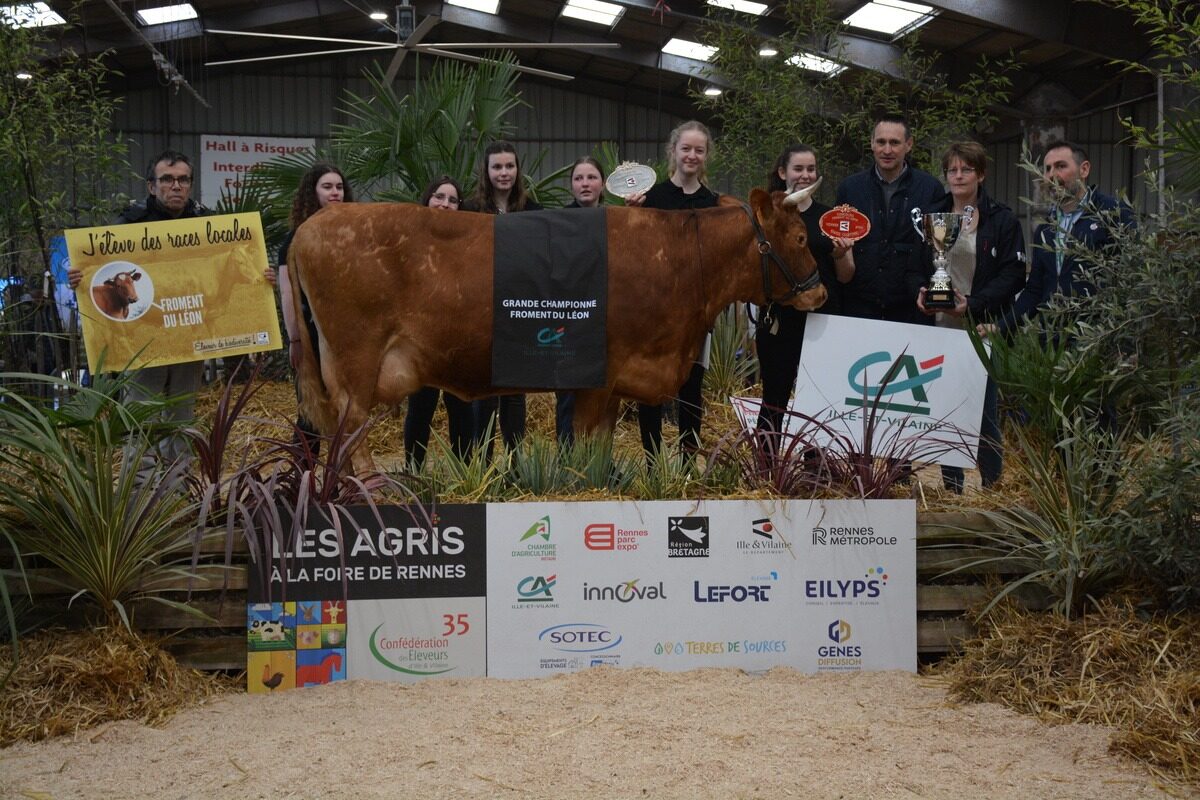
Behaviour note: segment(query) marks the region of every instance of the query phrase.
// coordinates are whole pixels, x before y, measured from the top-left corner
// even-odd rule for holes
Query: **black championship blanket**
[[[498,215],[494,222],[494,267],[492,381],[493,386],[557,389],[604,387],[606,376],[607,247],[605,210],[601,209],[567,209]]]

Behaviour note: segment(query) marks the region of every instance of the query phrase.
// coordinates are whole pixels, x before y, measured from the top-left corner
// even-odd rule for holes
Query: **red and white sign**
[[[198,173],[201,203],[210,208],[216,208],[223,195],[237,196],[247,175],[260,165],[278,156],[313,149],[317,141],[312,138],[292,138],[249,136],[234,136],[205,134],[200,136],[200,149]]]

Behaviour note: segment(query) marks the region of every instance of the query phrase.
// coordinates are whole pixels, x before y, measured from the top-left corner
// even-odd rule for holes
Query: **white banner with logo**
[[[315,148],[316,140],[312,138],[295,138],[201,134],[200,139],[200,155],[198,172],[201,204],[215,209],[224,194],[236,197],[246,176],[259,165],[277,156]]]
[[[491,504],[487,507],[487,674],[507,678],[535,677],[603,665],[681,670],[703,667],[735,667],[756,670],[785,665],[806,671],[916,669],[915,508],[911,500],[888,501],[717,501]]]
[[[816,314],[810,314],[806,326],[802,354],[791,409],[824,422],[835,435],[848,437],[861,447],[864,439],[864,421],[874,405],[879,424],[872,439],[875,455],[889,455],[889,443],[918,436],[950,446],[930,459],[947,466],[974,468],[987,374],[966,331],[918,325]],[[758,413],[744,398],[737,398],[743,407],[741,412]],[[794,432],[803,422],[788,416],[788,430]],[[895,375],[887,376],[895,364]]]

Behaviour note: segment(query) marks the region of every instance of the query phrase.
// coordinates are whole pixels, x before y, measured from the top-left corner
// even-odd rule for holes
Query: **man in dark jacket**
[[[911,209],[930,207],[946,195],[941,183],[929,174],[908,164],[907,157],[913,146],[913,138],[906,119],[899,115],[883,115],[875,126],[871,145],[874,162],[870,168],[846,178],[838,187],[836,203],[851,205],[871,219],[870,233],[855,244],[853,256],[855,267],[853,278],[844,288],[842,306],[845,315],[863,318],[930,324],[931,320],[918,313],[915,305],[916,295],[906,279],[912,250],[921,243],[911,222]]]
[[[1031,317],[1056,294],[1068,296],[1091,294],[1095,287],[1084,279],[1083,270],[1091,265],[1070,251],[1080,248],[1097,251],[1113,246],[1112,226],[1115,221],[1125,227],[1134,225],[1132,210],[1125,204],[1086,185],[1091,167],[1085,151],[1077,145],[1066,141],[1057,141],[1050,144],[1044,157],[1044,179],[1046,187],[1055,194],[1055,203],[1046,222],[1039,226],[1033,235],[1033,253],[1028,281],[1014,308],[1015,321]]]
[[[211,213],[191,198],[193,179],[192,167],[186,154],[168,150],[158,155],[150,162],[147,173],[148,196],[144,202],[132,204],[117,217],[113,224],[144,223],[202,216]],[[202,360],[137,370],[132,376],[127,399],[140,401],[159,396],[178,401],[167,413],[169,419],[187,423],[194,419],[194,394],[200,387],[203,365]],[[187,443],[181,439],[172,437],[158,444],[160,456],[168,463],[191,455]],[[82,278],[82,271],[72,268],[68,273],[68,284],[74,289]]]

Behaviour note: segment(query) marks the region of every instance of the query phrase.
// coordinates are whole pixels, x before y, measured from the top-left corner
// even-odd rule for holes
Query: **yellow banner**
[[[268,264],[260,216],[256,213],[236,214],[68,230],[65,234],[71,265],[84,273],[76,292],[88,360],[93,370],[149,367],[278,349],[282,341],[272,288],[263,275]]]

